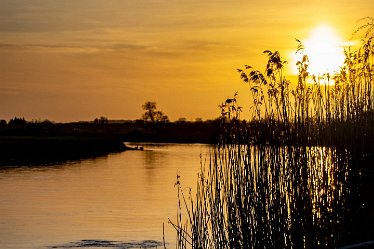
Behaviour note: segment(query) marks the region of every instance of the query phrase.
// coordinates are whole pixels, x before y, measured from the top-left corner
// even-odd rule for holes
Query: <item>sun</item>
[[[308,71],[311,75],[320,76],[327,73],[332,74],[339,71],[344,62],[345,58],[344,50],[343,45],[343,41],[336,33],[332,28],[326,25],[322,25],[312,30],[309,37],[304,41],[302,41],[304,46],[304,53],[308,55],[309,60],[309,64]],[[300,60],[301,55],[297,55],[296,61]]]

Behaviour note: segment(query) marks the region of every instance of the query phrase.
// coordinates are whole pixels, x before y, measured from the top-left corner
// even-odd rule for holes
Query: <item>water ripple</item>
[[[123,249],[138,248],[156,248],[163,245],[163,243],[158,241],[152,240],[137,241],[125,242],[120,241],[100,240],[82,240],[80,241],[70,242],[65,244],[53,246],[49,247],[49,248],[53,249],[68,248],[88,248],[92,247],[99,248],[119,248]]]

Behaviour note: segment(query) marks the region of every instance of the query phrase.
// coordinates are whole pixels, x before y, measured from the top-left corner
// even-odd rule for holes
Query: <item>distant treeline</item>
[[[141,120],[127,121],[113,121],[101,118],[93,121],[85,121],[66,123],[56,123],[48,120],[40,121],[27,121],[23,118],[13,118],[8,122],[0,120],[0,136],[40,136],[44,137],[57,136],[96,137],[110,137],[129,142],[160,142],[183,143],[202,143],[215,144],[220,142],[231,143],[250,144],[295,145],[324,146],[349,145],[354,141],[361,147],[372,148],[371,144],[366,143],[374,139],[374,113],[370,111],[356,116],[355,119],[340,121],[320,122],[316,124],[315,120],[305,120],[302,126],[296,123],[285,123],[275,120],[271,121],[257,120],[249,121],[234,119],[229,121],[223,117],[214,120],[200,121],[182,121],[159,123],[154,123]],[[300,129],[308,134],[300,137]]]
[[[55,123],[49,120],[41,121],[27,121],[23,118],[15,118],[7,122],[3,119],[0,123],[0,136],[101,136],[118,138],[123,141],[142,142],[164,142],[187,143],[217,143],[219,136],[221,119],[202,121],[181,121],[161,123],[146,122],[142,120],[126,121],[112,121],[101,118],[94,121],[90,122]]]

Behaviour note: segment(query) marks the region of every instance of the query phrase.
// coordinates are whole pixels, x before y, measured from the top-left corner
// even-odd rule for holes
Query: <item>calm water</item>
[[[165,222],[165,238],[168,243],[175,243],[175,234],[168,222],[168,218],[175,220],[177,207],[177,189],[173,186],[179,173],[184,187],[195,187],[197,175],[200,167],[200,154],[203,159],[208,157],[209,151],[209,145],[149,144],[127,144],[132,146],[140,145],[144,146],[145,151],[128,151],[99,158],[57,165],[13,168],[0,169],[0,248],[75,248],[81,246],[88,246],[93,241],[97,243],[120,243],[141,242],[147,240],[163,241],[162,226]]]

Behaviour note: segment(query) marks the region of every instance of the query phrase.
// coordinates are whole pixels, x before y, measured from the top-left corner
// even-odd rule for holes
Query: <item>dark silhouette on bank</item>
[[[124,151],[128,148],[118,139],[106,137],[81,137],[59,136],[44,137],[28,136],[0,136],[0,166],[11,166],[56,163],[71,160],[76,160],[101,156],[111,153]]]
[[[41,121],[27,121],[23,118],[15,117],[8,122],[5,120],[0,121],[0,165],[7,165],[47,163],[51,162],[87,158],[105,155],[109,153],[135,149],[124,145],[124,142],[154,142],[177,143],[214,143],[218,142],[219,126],[220,120],[189,122],[185,121],[171,122],[161,121],[154,117],[154,122],[150,120],[122,121],[111,121],[104,117],[101,117],[91,122],[55,123],[49,120]]]
[[[142,105],[142,108],[145,112],[142,117],[142,118],[145,122],[149,121],[155,124],[156,123],[164,123],[169,122],[169,118],[161,111],[157,110],[156,103],[157,102],[153,102],[149,101]]]
[[[35,136],[39,137],[48,136],[99,136],[114,137],[123,141],[150,142],[164,142],[187,143],[214,143],[218,142],[219,129],[221,121],[217,119],[215,120],[199,121],[193,122],[187,121],[165,122],[153,122],[140,120],[130,121],[112,121],[106,120],[104,123],[97,120],[90,122],[55,123],[50,121],[30,122],[25,121],[21,124],[16,125],[10,122],[6,125],[6,120],[0,127],[0,136]]]

